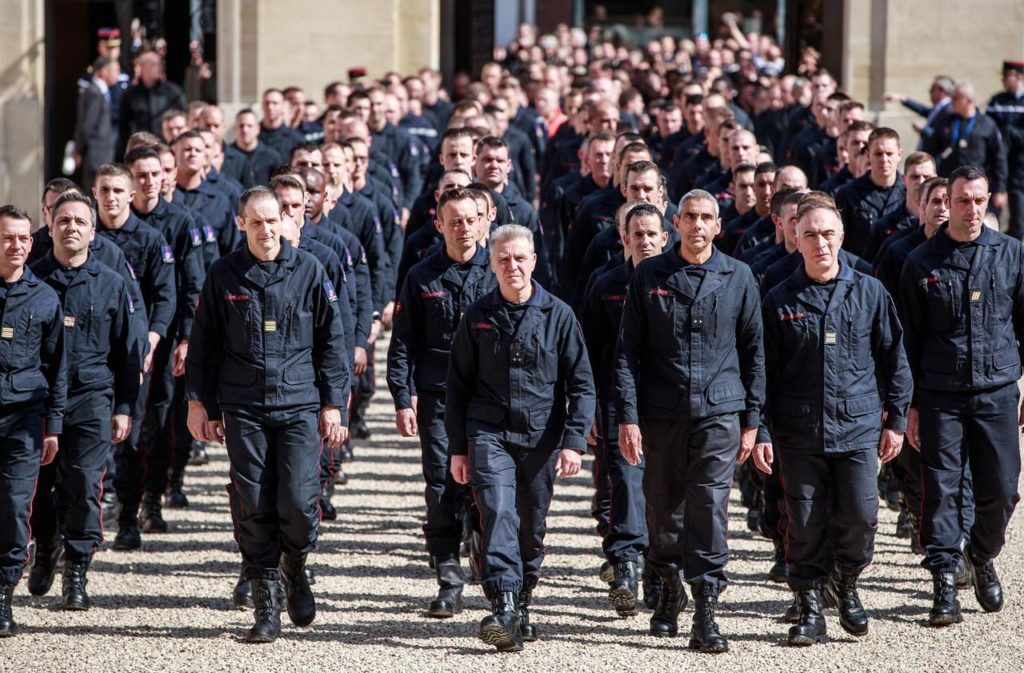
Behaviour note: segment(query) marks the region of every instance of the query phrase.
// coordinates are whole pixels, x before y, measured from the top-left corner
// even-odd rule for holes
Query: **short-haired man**
[[[868,143],[869,162],[870,168],[868,173],[840,188],[835,195],[835,203],[842,215],[845,228],[844,248],[854,254],[871,261],[866,255],[873,231],[883,219],[902,208],[907,197],[906,188],[899,172],[899,163],[903,157],[899,135],[892,129],[881,127],[872,131]]]

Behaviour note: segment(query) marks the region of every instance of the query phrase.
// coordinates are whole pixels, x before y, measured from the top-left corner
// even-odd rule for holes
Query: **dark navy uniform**
[[[373,310],[378,313],[382,310],[387,301],[384,294],[386,288],[389,259],[384,246],[381,223],[372,202],[362,195],[352,192],[346,192],[340,197],[328,216],[331,221],[347,228],[357,237],[365,252],[370,273],[373,302]]]
[[[398,208],[411,208],[413,202],[422,191],[423,183],[423,178],[420,166],[420,148],[413,140],[407,131],[388,122],[380,132],[373,132],[373,148],[383,153],[398,170],[400,181],[400,190],[401,198],[398,204]]]
[[[598,524],[603,540],[603,551],[608,562],[614,565],[626,561],[638,562],[647,549],[648,543],[644,495],[642,490],[643,462],[635,466],[628,463],[618,449],[618,416],[615,409],[614,368],[614,352],[629,283],[634,269],[632,262],[627,261],[600,275],[595,281],[584,301],[579,321],[586,339],[597,392],[597,444],[595,448],[595,480],[600,494],[602,485],[607,484],[608,504],[607,520]]]
[[[212,186],[228,199],[229,203],[234,211],[237,213],[241,194],[244,190],[239,182],[233,178],[222,173],[211,165],[203,182]]]
[[[261,124],[258,138],[260,143],[275,150],[280,156],[286,158],[290,157],[292,151],[295,146],[304,141],[303,135],[296,130],[285,124],[275,128],[271,128]]]
[[[0,476],[0,574],[0,584],[12,587],[20,580],[28,555],[30,509],[39,471],[44,428],[50,434],[61,434],[67,396],[67,371],[65,357],[65,331],[60,301],[56,293],[26,267],[21,278],[13,284],[0,280]]]
[[[449,365],[445,420],[451,455],[468,455],[474,497],[480,510],[483,533],[483,590],[490,599],[503,592],[530,592],[537,584],[544,555],[545,520],[552,496],[556,462],[560,448],[586,452],[586,438],[595,409],[594,383],[582,334],[570,308],[534,282],[532,298],[520,305],[505,301],[497,288],[470,306],[461,321],[452,344]]]
[[[373,320],[372,289],[366,255],[357,237],[351,232],[343,227],[337,225],[323,215],[318,223],[307,217],[301,233],[302,237],[311,239],[328,247],[338,255],[347,279],[348,292],[354,324],[353,347],[368,348],[368,340]]]
[[[426,490],[427,517],[423,529],[431,556],[441,558],[458,556],[462,530],[462,514],[468,498],[468,488],[455,483],[450,472],[449,443],[444,424],[445,394],[450,349],[460,320],[471,304],[495,288],[496,280],[489,267],[489,254],[485,248],[478,247],[475,256],[465,264],[451,261],[443,245],[412,268],[405,281],[396,307],[393,333],[388,353],[387,379],[397,410],[413,409],[412,396],[417,395],[416,412]]]
[[[949,112],[941,115],[934,125],[934,133],[922,139],[922,148],[935,158],[939,176],[946,176],[961,166],[970,165],[980,169],[989,177],[991,193],[1006,192],[1008,175],[1006,146],[998,127],[990,117],[979,112],[969,120]]]
[[[616,211],[627,201],[619,189],[610,183],[605,187],[600,189],[583,199],[574,217],[571,229],[568,233],[562,268],[562,284],[567,297],[571,297],[572,292],[578,279],[579,270],[589,244],[602,230],[615,227],[614,219]]]
[[[37,559],[58,548],[58,531],[62,539],[66,558],[72,562],[88,562],[102,541],[100,499],[103,474],[111,449],[111,414],[131,415],[138,396],[141,361],[137,334],[133,333],[133,306],[124,279],[91,255],[78,268],[63,268],[51,253],[32,266],[34,273],[56,292],[63,310],[68,384],[64,430],[55,462],[41,468],[32,507],[31,526],[38,545]]]
[[[804,262],[799,252],[794,251],[785,257],[769,266],[760,284],[762,298],[767,295],[769,291],[792,275]],[[840,249],[838,256],[841,264],[863,274],[872,274],[872,268],[867,262],[844,249]]]
[[[269,182],[271,172],[276,168],[287,163],[287,160],[272,148],[262,143],[258,143],[253,151],[242,151],[235,143],[224,146],[224,159],[221,170],[223,174],[234,179],[246,189]]]
[[[730,234],[737,234],[738,238],[730,254],[734,259],[741,259],[753,250],[761,250],[765,244],[774,240],[775,232],[775,226],[770,214],[757,220],[756,212],[752,210],[755,214],[754,222],[748,226],[741,235],[739,229],[732,230]]]
[[[903,207],[907,197],[905,185],[901,174],[897,174],[895,183],[890,187],[880,187],[871,180],[870,172],[839,189],[835,195],[835,203],[841,214],[846,235],[842,247],[870,262],[872,257],[868,255],[869,245],[874,231],[885,218]]]
[[[790,588],[796,591],[820,589],[834,567],[840,574],[854,579],[871,563],[878,510],[878,449],[882,428],[904,432],[913,384],[901,341],[902,330],[889,294],[877,280],[841,264],[837,277],[821,284],[808,278],[802,265],[785,281],[767,293],[763,306],[765,357],[767,377],[766,427],[759,434],[759,441],[772,441],[779,460],[789,519],[785,536]]]
[[[101,221],[97,221],[97,233],[118,245],[138,277],[147,313],[148,323],[144,330],[160,335],[162,341],[174,339],[173,329],[176,312],[175,258],[173,250],[161,234],[131,213],[121,229],[106,229]],[[115,485],[121,505],[120,522],[124,524],[134,521],[146,485],[147,474],[140,440],[147,397],[152,375],[152,368],[142,383],[138,403],[133,414],[133,425],[131,435],[121,446],[118,452]],[[160,494],[166,479],[152,473],[153,480],[151,493]]]
[[[346,425],[345,396],[350,378],[336,291],[319,262],[284,241],[277,259],[260,263],[245,247],[218,260],[207,275],[191,335],[186,374],[188,399],[202,402],[211,420],[223,418],[231,467],[232,509],[238,530],[238,543],[249,579],[277,580],[280,554],[305,555],[314,548],[319,517],[318,498],[319,453],[318,410],[331,405],[341,410],[342,424]]]
[[[187,190],[177,185],[174,192],[176,201],[180,201],[185,208],[200,213],[214,229],[217,235],[220,255],[225,255],[237,248],[242,238],[235,220],[235,212],[230,203],[229,199],[208,182],[204,181],[195,190]]]
[[[969,551],[976,562],[983,564],[995,558],[1004,546],[1006,526],[1019,499],[1017,485],[1020,468],[1017,380],[1021,377],[1021,346],[1024,342],[1024,250],[1020,242],[984,227],[976,240],[963,246],[951,239],[944,224],[935,235],[908,254],[900,278],[900,311],[903,318],[908,359],[915,378],[920,427],[923,498],[921,540],[927,552],[923,565],[936,573],[953,573],[962,558],[959,496],[965,463],[969,462],[974,481],[975,522],[970,532]]]
[[[727,505],[742,428],[756,428],[764,395],[763,349],[761,342],[761,318],[757,286],[749,269],[715,249],[707,263],[692,266],[681,257],[679,245],[638,265],[630,283],[616,356],[614,382],[618,392],[617,411],[620,424],[641,424],[645,457],[644,490],[650,510],[648,521],[650,540],[648,563],[666,583],[678,586],[679,577],[694,585],[709,585],[719,592],[725,585]]]

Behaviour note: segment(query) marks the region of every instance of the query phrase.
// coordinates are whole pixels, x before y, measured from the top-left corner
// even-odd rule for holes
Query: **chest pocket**
[[[39,318],[32,309],[23,310],[17,321],[14,332],[14,353],[19,360],[19,364],[34,363],[39,357],[41,334],[41,326]]]
[[[225,302],[225,324],[227,343],[230,349],[237,353],[247,352],[251,350],[253,323],[255,310],[252,306],[253,298],[246,295],[237,295],[249,297],[245,300],[228,298]]]
[[[285,308],[283,319],[287,322],[292,340],[290,347],[313,348],[314,330],[313,323],[314,319],[311,307],[302,302],[288,304]]]
[[[443,296],[423,297],[424,328],[428,331],[427,337],[432,340],[437,339],[445,345],[450,345],[455,325],[453,325],[454,309],[452,305],[452,299],[447,293]]]
[[[954,279],[942,274],[933,274],[918,281],[923,285],[924,302],[928,312],[928,327],[936,333],[944,334],[954,331],[958,326],[962,308],[962,288],[959,279]]]
[[[648,340],[657,348],[670,347],[673,351],[677,349],[679,340],[684,336],[679,316],[684,310],[679,298],[672,290],[657,287],[646,289]]]
[[[858,311],[856,306],[848,306],[844,322],[846,347],[850,361],[857,370],[864,370],[869,368],[871,361],[871,317]]]
[[[91,305],[88,310],[83,316],[84,324],[80,325],[82,333],[81,338],[82,346],[90,352],[106,352],[109,348],[110,327],[112,319],[110,312],[101,307]]]
[[[543,324],[538,324],[531,332],[523,337],[517,342],[522,352],[523,366],[530,375],[531,380],[545,388],[553,385],[558,378],[558,351],[554,348],[547,348],[543,338]],[[512,356],[514,361],[516,353],[515,349],[517,344],[513,344]]]
[[[986,312],[990,325],[996,326],[1005,324],[1011,319],[1014,301],[1014,294],[1016,290],[1016,277],[1010,270],[993,266],[990,270],[990,276],[986,289],[988,290],[986,300],[987,311]]]

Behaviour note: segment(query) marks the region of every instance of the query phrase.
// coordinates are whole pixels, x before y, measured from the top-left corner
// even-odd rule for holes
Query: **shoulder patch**
[[[170,246],[165,245],[161,247],[162,262],[167,263],[174,263],[174,257],[173,252]]]
[[[211,225],[203,225],[203,229],[205,237],[205,242],[209,243],[213,243],[217,242],[217,238],[216,233]]]
[[[323,280],[323,287],[329,301],[330,302],[337,302],[337,295],[333,283],[328,279]]]
[[[203,241],[202,237],[199,231],[194,227],[189,229],[191,241],[193,247],[198,247],[202,245]]]

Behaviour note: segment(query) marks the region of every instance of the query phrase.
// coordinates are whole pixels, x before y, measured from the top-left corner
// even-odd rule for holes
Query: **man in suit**
[[[115,153],[116,135],[112,122],[111,89],[117,84],[120,73],[119,63],[108,56],[99,56],[92,67],[93,76],[87,87],[82,91],[78,101],[78,116],[74,137],[77,156],[76,160],[82,171],[82,182],[85,189],[90,189],[95,181],[95,173],[101,165],[113,162]]]

